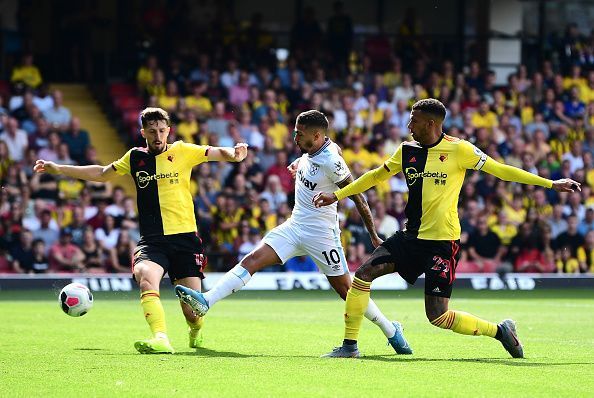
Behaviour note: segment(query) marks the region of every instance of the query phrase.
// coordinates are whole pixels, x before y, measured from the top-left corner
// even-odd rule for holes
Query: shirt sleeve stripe
[[[337,185],[341,184],[343,182],[348,179],[351,175],[351,173],[350,173],[347,175],[341,180],[335,183]]]

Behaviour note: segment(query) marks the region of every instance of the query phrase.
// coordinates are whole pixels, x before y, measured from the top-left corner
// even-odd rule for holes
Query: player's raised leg
[[[449,302],[449,298],[445,297],[438,297],[425,294],[425,309],[427,318],[433,325],[443,329],[448,329],[460,334],[478,336],[483,335],[498,339],[513,358],[523,358],[523,349],[516,335],[515,324],[513,320],[506,320],[498,325],[494,323],[484,320],[466,312],[449,310],[448,306]]]
[[[181,308],[188,325],[189,341],[189,348],[197,348],[202,346],[203,338],[202,332],[201,330],[204,322],[204,318],[196,314],[196,312],[188,305],[180,301]],[[175,280],[175,284],[184,286],[199,292],[201,291],[201,279],[198,277],[187,277]]]
[[[388,340],[388,342],[398,354],[412,354],[412,350],[406,340],[400,323],[396,321],[390,321],[380,310],[373,300],[369,299],[367,308],[364,314],[365,318],[369,320],[381,329]],[[351,281],[350,274],[345,274],[340,276],[327,276],[329,283],[342,299],[346,300],[349,288],[351,287]]]
[[[358,337],[362,319],[368,307],[370,299],[370,289],[372,281],[381,276],[394,272],[395,266],[387,249],[383,246],[379,246],[356,272],[355,277],[347,294],[345,308],[345,332],[342,346],[323,356],[326,357],[358,357],[359,355],[357,344]]]
[[[156,263],[148,260],[144,260],[135,264],[133,272],[135,278],[139,285],[141,293],[141,303],[145,318],[153,334],[153,338],[145,340],[140,340],[135,342],[135,348],[141,353],[175,353],[170,344],[167,334],[164,311],[160,300],[159,285],[164,273],[164,269]]]
[[[274,249],[262,241],[259,246],[242,259],[242,261],[224,275],[208,292],[203,294],[198,291],[179,285],[175,286],[175,291],[180,300],[188,305],[200,316],[204,316],[211,306],[220,300],[242,289],[249,281],[254,273],[268,266],[280,263],[282,262]]]

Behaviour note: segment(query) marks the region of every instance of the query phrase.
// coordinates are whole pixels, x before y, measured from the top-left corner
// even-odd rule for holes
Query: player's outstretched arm
[[[57,175],[64,175],[70,177],[89,181],[104,182],[109,180],[118,175],[110,165],[106,166],[97,165],[79,166],[57,164],[53,162],[39,159],[34,166],[34,172],[39,173],[45,173]]]
[[[581,190],[581,184],[571,179],[561,179],[553,181],[539,176],[518,168],[498,162],[488,157],[482,169],[482,170],[503,180],[508,181],[540,186],[554,189],[560,192],[572,192],[576,190]]]
[[[355,204],[358,211],[361,217],[370,236],[373,246],[377,247],[383,243],[383,240],[378,236],[372,214],[369,206],[363,194],[359,193],[351,196],[351,198]],[[349,175],[346,179],[336,185],[340,188],[346,187],[349,183],[353,182],[353,177]]]
[[[329,193],[321,192],[314,196],[313,202],[316,207],[327,206],[341,199],[358,194],[366,191],[372,187],[389,178],[393,174],[383,166],[377,168],[367,172],[353,182],[333,193]]]
[[[236,162],[240,162],[246,158],[247,152],[248,144],[244,143],[237,143],[233,148],[227,147],[213,147],[209,148],[208,153],[208,161],[221,161]]]

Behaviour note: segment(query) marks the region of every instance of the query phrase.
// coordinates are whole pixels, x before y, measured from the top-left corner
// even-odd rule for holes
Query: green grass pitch
[[[141,356],[133,348],[133,340],[149,336],[136,294],[96,293],[93,311],[81,318],[69,318],[57,306],[56,292],[0,292],[0,397],[32,397],[124,396],[153,397],[301,396],[308,397],[457,397],[462,396],[581,397],[594,395],[594,296],[591,291],[476,292],[455,290],[451,308],[471,312],[486,319],[497,321],[508,317],[516,319],[527,359],[511,359],[498,342],[486,337],[463,336],[432,327],[424,318],[422,291],[378,292],[371,294],[388,317],[401,320],[414,352],[413,356],[395,356],[379,329],[365,320],[360,337],[361,360],[318,358],[341,342],[343,303],[331,292],[298,291],[288,292],[241,292],[215,306],[208,315],[205,325],[205,349],[188,349],[186,327],[172,291],[162,291],[170,338],[178,352],[174,355]]]

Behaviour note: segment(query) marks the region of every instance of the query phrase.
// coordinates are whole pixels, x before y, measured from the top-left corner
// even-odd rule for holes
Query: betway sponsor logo
[[[150,182],[160,180],[160,179],[175,178],[179,177],[179,172],[169,173],[161,173],[150,175],[144,171],[139,171],[135,173],[137,182],[139,188],[143,188],[147,187]]]
[[[413,167],[409,167],[405,169],[405,175],[409,185],[413,185],[418,179],[428,178],[441,179],[447,179],[447,173],[439,172],[425,171],[419,172]]]
[[[305,178],[304,174],[302,170],[299,170],[298,175],[299,180],[303,183],[304,186],[312,191],[316,188],[317,184],[312,182],[306,178]]]

